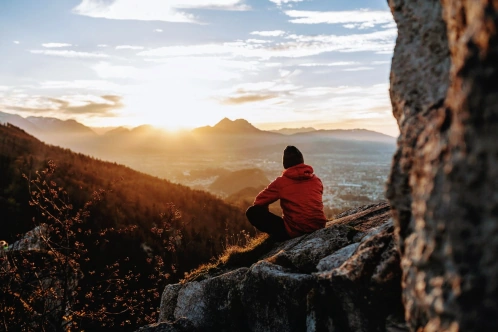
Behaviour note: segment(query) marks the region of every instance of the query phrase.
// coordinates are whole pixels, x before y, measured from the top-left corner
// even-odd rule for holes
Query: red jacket
[[[283,218],[286,229],[290,237],[296,237],[306,233],[309,233],[324,227],[327,220],[324,214],[322,198],[323,190],[323,185],[320,179],[314,174],[311,166],[304,164],[299,164],[285,170],[280,177],[277,178],[258,194],[254,201],[254,205],[266,206],[280,199],[280,204],[283,211]]]

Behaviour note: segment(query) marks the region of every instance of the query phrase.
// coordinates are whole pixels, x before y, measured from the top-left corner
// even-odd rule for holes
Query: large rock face
[[[394,228],[390,214],[390,207],[384,203],[359,208],[328,224],[326,228],[304,236],[281,243],[266,243],[268,250],[252,264],[224,269],[187,283],[167,286],[163,294],[159,323],[141,329],[141,331],[290,331],[328,331],[355,332],[386,331],[393,332],[408,331],[404,322],[401,298],[401,276],[399,256],[393,236]]]
[[[391,97],[394,115],[398,122],[401,132],[388,186],[387,196],[391,204],[402,257],[405,315],[413,331],[498,331],[498,182],[498,69],[497,2],[484,0],[463,1],[435,0],[420,1],[400,0],[388,0],[398,27],[398,36],[391,71]]]

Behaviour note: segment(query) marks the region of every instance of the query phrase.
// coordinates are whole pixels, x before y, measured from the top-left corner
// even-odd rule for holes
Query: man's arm
[[[257,195],[254,201],[253,205],[266,206],[267,206],[276,201],[280,198],[280,191],[278,187],[278,178],[271,183],[263,190]]]

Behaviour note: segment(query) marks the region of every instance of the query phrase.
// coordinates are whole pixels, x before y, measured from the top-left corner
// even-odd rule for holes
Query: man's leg
[[[284,222],[282,218],[270,212],[267,207],[263,206],[251,206],[246,210],[246,215],[250,223],[259,230],[263,232],[267,233],[276,240],[281,241],[286,240],[290,238],[287,233],[285,229]]]

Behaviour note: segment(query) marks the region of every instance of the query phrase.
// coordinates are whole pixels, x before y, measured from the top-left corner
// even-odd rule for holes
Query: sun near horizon
[[[36,0],[20,0],[2,3],[0,13],[2,29],[0,77],[0,112],[13,113],[24,117],[36,116],[72,119],[91,127],[137,126],[147,124],[173,131],[180,131],[215,124],[223,118],[245,119],[261,130],[308,127],[319,129],[346,129],[363,128],[394,136],[398,135],[398,127],[392,115],[389,93],[389,72],[397,30],[386,2],[361,0],[351,3],[326,1],[274,0],[211,0],[208,4],[194,1],[183,7],[178,1],[172,2],[153,0],[140,2],[140,6],[129,0],[106,2],[95,0],[79,0],[46,6]]]
[[[318,130],[354,130],[363,129],[378,132],[389,136],[396,137],[400,134],[396,127],[394,130],[387,125],[383,123],[376,125],[364,123],[361,121],[354,122],[334,123],[327,124],[312,122],[288,122],[266,123],[254,123],[243,118],[236,118],[224,117],[207,123],[196,126],[194,126],[187,124],[171,124],[149,123],[105,125],[87,125],[95,131],[100,134],[104,133],[113,129],[121,127],[131,129],[143,126],[148,126],[165,131],[171,134],[180,134],[197,128],[209,126],[213,127],[225,119],[232,121],[241,120],[247,121],[256,128],[265,131],[269,131],[287,129],[302,129],[304,128]]]

